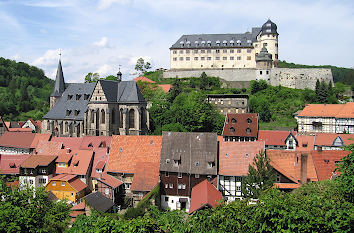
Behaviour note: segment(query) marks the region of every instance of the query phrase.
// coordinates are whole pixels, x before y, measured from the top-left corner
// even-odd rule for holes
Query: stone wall
[[[303,89],[308,88],[314,90],[317,79],[322,80],[328,83],[333,80],[331,69],[323,68],[271,68],[269,73],[266,78],[261,78],[267,80],[271,85],[276,86],[280,85],[291,88]],[[259,74],[260,70],[256,69],[206,69],[202,70],[200,69],[196,70],[168,70],[163,73],[163,78],[173,78],[177,77],[181,78],[192,77],[200,77],[203,71],[209,76],[218,77],[225,83],[229,83],[231,87],[247,87],[250,81],[255,80],[259,80],[260,76]],[[263,71],[264,74],[267,71]]]

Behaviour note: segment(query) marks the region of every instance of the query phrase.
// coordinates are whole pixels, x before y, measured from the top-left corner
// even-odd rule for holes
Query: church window
[[[48,119],[47,124],[47,130],[50,130],[50,123]]]
[[[105,122],[105,112],[102,108],[101,113],[101,123],[104,124]]]
[[[112,124],[115,124],[115,113],[114,109],[112,109],[112,113],[111,115],[112,121],[111,119]]]
[[[67,121],[65,124],[65,129],[67,133],[69,130],[69,125]]]
[[[94,118],[95,116],[94,111],[91,111],[91,123],[94,123]]]
[[[120,128],[124,127],[123,126],[123,109],[120,109]]]
[[[141,129],[145,128],[145,120],[146,122],[145,117],[146,119],[144,108],[139,109],[141,110],[141,120],[140,125]]]
[[[131,109],[129,112],[129,128],[135,128],[134,119],[135,121],[135,113],[134,109]]]

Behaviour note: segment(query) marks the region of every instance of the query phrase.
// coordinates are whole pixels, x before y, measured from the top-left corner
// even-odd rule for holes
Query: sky
[[[103,77],[116,74],[120,65],[124,80],[129,80],[138,75],[134,70],[137,59],[141,57],[150,62],[153,68],[169,68],[169,47],[173,44],[184,34],[215,33],[243,33],[255,27],[260,27],[269,19],[277,24],[279,36],[279,59],[301,64],[314,65],[333,65],[350,68],[354,67],[354,0],[348,0],[278,0],[270,1],[262,0],[116,0],[0,0],[0,56],[34,65],[44,70],[47,77],[54,79],[58,63],[60,52],[66,82],[83,82],[85,75],[90,72],[97,72]]]

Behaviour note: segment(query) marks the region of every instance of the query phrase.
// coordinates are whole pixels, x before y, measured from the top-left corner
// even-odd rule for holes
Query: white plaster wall
[[[179,203],[179,199],[182,198],[187,198],[188,200],[186,204],[186,212],[189,212],[190,208],[190,198],[186,196],[177,196],[165,195],[161,195],[161,207],[165,210],[169,209],[172,210],[180,209]],[[168,202],[165,201],[165,197],[168,197]]]

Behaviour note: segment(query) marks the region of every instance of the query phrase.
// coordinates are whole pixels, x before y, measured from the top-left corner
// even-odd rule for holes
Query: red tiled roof
[[[58,142],[62,143],[63,144],[65,148],[70,148],[71,150],[75,150],[80,149],[80,146],[83,140],[83,138],[79,137],[52,137],[51,141]]]
[[[157,83],[144,76],[139,76],[141,77],[137,77],[133,79],[137,82],[139,81],[151,83]]]
[[[96,169],[101,169],[98,167],[101,167],[103,163],[104,166],[102,168],[104,172],[107,168],[107,164],[109,156],[107,153],[107,148],[98,148],[93,150],[95,151],[95,152],[93,160],[93,167],[91,173],[91,177],[95,177],[95,178],[99,177],[99,173],[97,173]]]
[[[135,171],[132,184],[131,190],[134,191],[151,191],[156,185],[159,181],[159,169],[160,163],[144,162],[137,162],[135,166]]]
[[[71,150],[69,154],[67,154],[67,150],[63,149],[59,155],[57,161],[62,161],[66,160],[67,161],[71,154],[72,158],[72,161],[69,167],[56,167],[56,173],[59,174],[65,173],[65,174],[86,175],[89,169],[93,156],[94,151],[86,150]],[[77,166],[75,166],[75,161],[79,161],[78,162]]]
[[[304,109],[297,115],[299,116],[318,117],[327,117],[348,118],[354,118],[354,103],[350,103],[342,104],[310,104],[306,105]]]
[[[279,145],[284,146],[286,138],[288,137],[291,132],[289,131],[285,131],[267,130],[259,130],[258,136],[258,140],[260,141],[264,141],[265,143],[265,145]]]
[[[191,202],[190,209],[189,213],[193,213],[195,211],[207,206],[215,207],[222,198],[222,194],[210,183],[209,184],[208,180],[203,181],[192,188]]]
[[[267,150],[267,155],[270,159],[270,163],[273,167],[276,170],[295,182],[301,181],[301,156],[304,152],[293,151],[281,150]],[[306,163],[307,169],[306,178],[312,181],[318,181],[317,175],[314,166],[312,152],[306,153],[307,157],[307,165]]]
[[[344,134],[326,133],[317,133],[315,139],[315,145],[320,146],[332,146],[335,139],[339,136],[343,141],[345,145],[349,145],[353,143],[354,143],[354,134]]]
[[[103,173],[100,178],[97,179],[99,180],[113,188],[116,188],[123,184],[124,183],[114,177],[107,174]]]
[[[338,162],[344,157],[350,153],[349,151],[337,150],[327,150],[329,151],[324,151],[320,152],[314,151],[312,152],[313,156],[313,159],[318,178],[320,180],[329,180],[333,174],[333,173],[336,168],[337,167],[335,163]],[[338,173],[335,174],[338,175]]]
[[[238,176],[246,176],[248,173],[249,165],[253,163],[254,158],[260,151],[264,151],[265,147],[264,142],[258,141],[251,142],[220,142],[219,147],[219,175]]]
[[[68,163],[71,159],[73,155],[72,153],[66,153],[66,151],[64,151],[65,149],[64,150],[60,150],[58,154],[58,157],[56,162],[59,163]]]
[[[62,144],[61,142],[49,141],[43,141],[39,140],[37,145],[36,148],[36,152],[39,156],[41,154],[48,155],[59,155],[60,152],[62,148]]]
[[[21,164],[21,167],[26,168],[35,168],[38,166],[47,166],[54,161],[57,157],[58,156],[46,155],[32,155]]]
[[[41,130],[42,122],[43,121],[38,120],[36,122],[35,120],[36,126],[37,126],[39,131]]]
[[[168,84],[160,84],[159,87],[161,87],[164,92],[167,93],[169,92],[172,87],[172,85]]]
[[[6,182],[6,186],[9,187],[19,187],[19,180],[15,180],[17,181],[10,182]]]
[[[106,170],[110,172],[123,173],[135,173],[136,171],[135,165],[139,162],[145,162],[160,163],[161,150],[162,136],[136,136],[114,135],[112,139],[112,145]]]
[[[95,167],[96,169],[103,170],[104,166],[105,166],[105,162],[103,161],[99,161]]]
[[[222,135],[225,136],[231,136],[250,137],[257,137],[258,133],[258,114],[256,113],[242,113],[230,114],[228,113],[225,119],[225,121]],[[232,122],[234,118],[237,122],[233,123]],[[252,123],[248,123],[248,119],[250,119]],[[233,127],[234,131],[233,133],[231,128]],[[249,131],[251,132],[247,132],[247,129],[251,130]]]
[[[78,210],[74,211],[71,211],[69,214],[70,217],[75,218],[80,215],[83,215],[87,212],[83,211],[79,211]]]
[[[297,183],[276,183],[274,184],[276,188],[283,189],[295,189],[299,187],[300,187],[301,184]]]
[[[49,141],[51,139],[51,135],[49,134],[42,134],[36,133],[31,145],[31,148],[36,148],[37,145],[39,141]]]
[[[77,177],[76,175],[70,174],[60,174],[50,179],[51,180],[57,180],[64,181],[68,181]]]
[[[301,135],[297,134],[299,135],[296,135],[296,138],[298,142],[298,148],[297,146],[296,151],[301,151],[305,152],[312,151],[314,148],[314,144],[315,136],[311,136]]]
[[[27,154],[21,155],[14,155],[0,154],[0,174],[19,174],[20,170],[20,166],[25,160],[31,156],[32,155]],[[14,165],[16,166],[10,166],[10,164]]]
[[[28,132],[32,133],[33,129],[32,131],[32,128],[9,128],[8,130],[11,132]]]
[[[84,202],[80,202],[80,203],[76,205],[69,209],[72,210],[84,210],[85,208],[85,203]]]
[[[33,148],[35,147],[31,147],[36,134],[35,134],[28,132],[10,132],[6,131],[8,132],[4,132],[2,136],[0,138],[0,146],[18,148],[23,148],[30,149],[28,148]]]
[[[112,136],[84,136],[82,139],[80,146],[80,149],[85,149],[96,150],[94,149],[102,148],[111,147]],[[100,145],[102,146],[104,147],[100,147]]]

